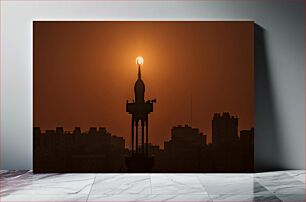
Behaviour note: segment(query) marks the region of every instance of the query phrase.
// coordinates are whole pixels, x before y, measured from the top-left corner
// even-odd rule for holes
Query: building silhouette
[[[206,143],[206,135],[203,135],[197,128],[193,128],[187,125],[183,126],[180,125],[172,128],[171,133],[171,139],[164,142],[164,151],[161,151],[156,157],[156,167],[153,169],[156,171],[163,172],[186,172],[201,171],[201,160],[203,159],[202,155],[205,149]]]
[[[249,129],[251,130],[244,130],[240,131],[240,141],[242,153],[241,157],[242,165],[242,170],[249,172],[253,171],[254,167],[254,128]]]
[[[253,156],[250,152],[254,150],[253,143],[253,138],[254,130],[246,131],[242,131],[242,138],[238,136],[238,118],[231,115],[227,112],[220,114],[218,113],[214,114],[212,122],[212,145],[211,149],[212,159],[211,165],[214,172],[251,172],[253,169]],[[252,158],[248,160],[246,158]]]
[[[98,128],[92,127],[86,132],[82,132],[80,128],[76,127],[73,132],[64,131],[63,127],[58,127],[54,130],[47,130],[43,133],[39,127],[34,127],[33,131],[34,133],[34,172],[119,172],[125,169],[124,160],[124,156],[129,152],[125,147],[125,140],[121,137],[114,136],[107,132],[105,128]]]
[[[222,147],[230,145],[237,143],[238,139],[238,118],[230,115],[228,112],[222,113],[224,114],[215,113],[212,122],[212,142],[214,146],[222,146]]]

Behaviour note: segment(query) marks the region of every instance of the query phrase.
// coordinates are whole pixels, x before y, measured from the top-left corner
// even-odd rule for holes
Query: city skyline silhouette
[[[217,113],[213,115],[212,124],[214,138],[212,143],[207,143],[207,136],[201,132],[198,128],[193,128],[188,125],[183,125],[173,126],[171,130],[171,138],[164,141],[164,148],[149,142],[144,145],[149,149],[142,153],[139,149],[139,153],[126,147],[126,142],[124,138],[109,133],[105,127],[91,127],[87,130],[83,131],[79,127],[75,127],[73,131],[65,131],[63,127],[58,127],[43,131],[38,127],[33,127],[34,151],[34,166],[33,170],[35,173],[54,172],[82,172],[86,173],[91,172],[183,172],[253,172],[254,168],[254,127],[247,130],[238,131],[238,117],[230,115],[227,111],[221,114]],[[149,158],[150,165],[143,168],[135,167],[130,169],[126,159],[135,156],[133,164],[144,161],[142,157]],[[143,167],[143,162],[139,164]]]

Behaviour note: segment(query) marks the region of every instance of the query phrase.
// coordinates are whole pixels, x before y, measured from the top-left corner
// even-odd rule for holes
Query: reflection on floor
[[[194,202],[199,201],[229,201],[233,202],[240,201],[246,202],[251,201],[271,201],[298,202],[305,201],[305,170],[294,170],[292,171],[283,171],[249,174],[34,174],[30,171],[1,171],[0,192],[0,201],[59,201],[63,202],[78,201],[94,201],[98,202],[109,201],[152,201],[156,202],[161,201],[190,201]]]

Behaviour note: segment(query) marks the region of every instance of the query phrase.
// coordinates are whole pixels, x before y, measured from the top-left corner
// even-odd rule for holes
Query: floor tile
[[[34,174],[30,171],[4,171],[0,172],[0,193],[1,201],[7,201],[9,202],[18,201],[22,202],[27,201],[52,201],[65,202],[78,201],[82,202],[89,201],[97,202],[137,201],[149,201],[153,202],[166,201],[184,201],[188,202],[207,201],[230,201],[234,202],[238,201],[249,202],[247,201],[298,202],[305,201],[305,183],[304,181],[305,171],[293,170],[250,174],[168,174],[93,174]]]
[[[54,194],[50,195],[37,195],[33,194],[29,195],[12,194],[7,196],[1,197],[1,202],[44,202],[86,202],[88,195],[67,195],[69,194],[61,195]]]
[[[106,194],[110,195],[129,194],[151,194],[150,174],[97,174],[96,178],[91,190],[90,194],[95,195],[102,195]]]
[[[0,180],[0,196],[5,196],[21,189],[29,185],[29,183],[33,181],[33,173],[30,171],[9,171],[2,174]]]
[[[287,174],[293,177],[293,178],[302,182],[305,183],[306,176],[305,175],[306,172],[303,170],[294,170],[292,171],[286,171]]]
[[[254,194],[253,199],[254,202],[282,202],[278,197],[273,194]]]
[[[284,202],[305,202],[305,194],[277,194],[276,196],[281,200]]]
[[[255,180],[257,181],[266,188],[270,191],[275,194],[297,194],[297,195],[301,194],[305,194],[305,184],[289,175],[285,172],[279,172],[277,173],[261,173],[256,175]]]
[[[27,173],[22,175],[7,178],[1,181],[4,183],[4,187],[1,187],[0,196],[6,196],[10,194],[19,195],[29,195],[33,194],[38,195],[49,195],[56,194],[54,195],[75,194],[89,194],[90,189],[93,183],[96,174],[35,174],[35,175]]]
[[[163,195],[155,194],[144,195],[140,194],[130,194],[128,195],[100,195],[98,196],[94,195],[90,195],[88,199],[88,202],[112,202],[110,201],[119,202],[126,202],[137,201],[141,202],[145,201],[152,202],[163,202],[167,201],[180,202],[180,201],[185,202],[210,202],[213,200],[210,200],[208,196],[204,194],[197,194],[179,195],[175,195],[161,194]]]
[[[256,195],[268,195],[273,194],[272,192],[265,187],[255,180],[254,179],[253,186],[253,194]]]
[[[151,174],[152,194],[165,194],[170,195],[191,194],[198,194],[207,195],[207,193],[205,189],[200,183],[198,179],[196,174]]]
[[[213,202],[214,201],[222,201],[235,202],[233,201],[238,202],[249,202],[253,201],[253,195],[240,195],[224,194],[219,194],[217,195],[209,195]]]
[[[198,175],[198,177],[201,183],[208,193],[210,195],[230,194],[231,195],[252,195],[254,190],[253,180],[253,176],[249,174],[201,174],[203,175]]]
[[[210,197],[213,201],[217,201],[222,202],[220,201],[231,202],[258,202],[262,201],[269,202],[282,202],[278,197],[272,194],[268,194],[260,195],[256,194],[252,195],[240,195],[226,194],[223,194],[219,195],[210,195]]]

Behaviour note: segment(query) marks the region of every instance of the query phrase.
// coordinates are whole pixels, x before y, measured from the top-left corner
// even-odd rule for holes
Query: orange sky
[[[134,98],[133,86],[137,78],[137,67],[134,60],[138,56],[144,56],[144,64],[142,68],[142,77],[146,86],[145,99],[157,98],[157,102],[154,106],[154,112],[149,115],[149,140],[154,144],[163,145],[164,140],[169,140],[172,126],[190,124],[191,99],[192,95],[192,126],[198,128],[211,139],[211,120],[214,113],[227,111],[239,117],[239,130],[253,127],[254,104],[253,63],[253,22],[34,22],[34,126],[40,126],[43,130],[62,126],[67,130],[72,130],[76,126],[80,126],[82,130],[87,130],[90,126],[106,127],[108,131],[115,135],[124,137],[126,141],[126,147],[130,146],[130,127],[131,117],[125,111],[126,100]]]

